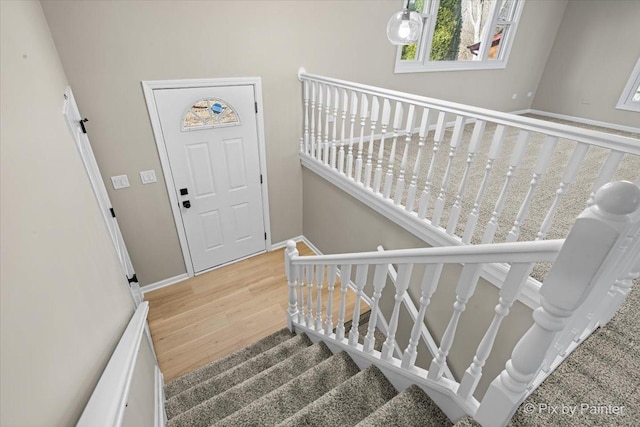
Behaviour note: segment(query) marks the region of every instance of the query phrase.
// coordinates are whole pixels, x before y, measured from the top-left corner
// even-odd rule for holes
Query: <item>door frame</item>
[[[232,78],[192,79],[168,80],[141,81],[144,95],[158,152],[166,186],[188,277],[192,277],[197,274],[201,274],[226,264],[218,266],[196,273],[194,271],[183,222],[170,165],[169,158],[153,91],[161,89],[200,88],[208,87],[253,86],[254,96],[258,109],[256,116],[259,164],[263,180],[261,191],[263,206],[263,217],[264,227],[267,237],[265,241],[265,252],[271,249],[271,237],[268,196],[268,182],[266,162],[266,152],[263,111],[262,86],[260,77],[240,77]]]

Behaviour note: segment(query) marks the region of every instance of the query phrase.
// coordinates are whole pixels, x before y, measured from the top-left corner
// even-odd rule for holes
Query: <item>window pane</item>
[[[239,124],[239,119],[235,110],[228,104],[225,101],[215,98],[206,99],[200,100],[192,105],[183,118],[183,129],[206,128],[218,126],[222,125]]]
[[[491,0],[442,0],[439,5],[438,12],[430,56],[431,61],[466,61],[477,60],[480,53],[480,41],[485,24],[490,20]]]
[[[640,102],[640,87],[638,87],[632,99],[632,101],[636,102]]]
[[[513,16],[515,9],[515,0],[502,0],[499,8],[498,17],[498,21],[513,21]]]
[[[413,44],[409,45],[404,45],[402,48],[401,60],[406,60],[408,61],[417,59],[416,58],[417,46],[417,42]]]
[[[493,35],[491,46],[489,50],[488,59],[493,60],[501,58],[501,53],[502,49],[505,44],[508,27],[507,25],[498,25],[495,29]]]

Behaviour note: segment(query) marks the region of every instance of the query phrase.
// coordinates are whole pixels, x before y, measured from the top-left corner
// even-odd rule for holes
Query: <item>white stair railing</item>
[[[328,179],[433,246],[541,239],[566,237],[567,230],[554,226],[558,214],[577,216],[580,207],[592,203],[595,191],[613,177],[633,181],[640,180],[640,139],[611,134],[419,96],[312,74],[300,69],[298,75],[303,84],[304,132],[301,144],[301,158],[304,166]],[[530,280],[524,291],[527,304],[535,308],[539,283]],[[494,266],[484,277],[498,286],[506,275],[505,266]],[[347,155],[338,154],[338,163],[334,162],[335,148],[349,146]],[[497,198],[488,197],[490,187],[501,189]],[[551,188],[555,192],[552,198],[540,193]],[[354,123],[359,123],[359,138],[354,136]],[[586,157],[591,161],[589,169],[582,168]],[[571,204],[564,202],[571,193]]]
[[[594,203],[579,216],[566,240],[500,243],[315,256],[298,256],[295,242],[288,241],[285,258],[289,287],[288,324],[292,331],[308,333],[311,337],[327,341],[332,349],[345,350],[355,357],[377,365],[397,387],[403,388],[412,383],[447,396],[453,407],[441,404],[441,408],[451,417],[463,412],[473,416],[486,427],[506,425],[518,406],[538,384],[534,381],[543,367],[544,360],[556,337],[567,332],[567,321],[595,291],[601,288],[612,292],[604,304],[608,310],[618,306],[626,285],[619,283],[629,278],[620,271],[637,270],[640,235],[636,218],[640,213],[640,188],[629,182],[617,182],[604,185],[594,197]],[[448,369],[447,358],[457,337],[459,320],[476,287],[482,265],[495,262],[508,263],[510,267],[500,293],[494,316],[460,382],[444,374]],[[482,368],[493,348],[500,326],[523,287],[532,265],[538,262],[554,262],[541,289],[541,306],[533,314],[534,325],[519,341],[505,370],[494,380],[481,402],[473,394],[482,376]],[[438,286],[450,286],[440,282],[440,272],[444,264],[464,264],[458,281],[452,315],[429,369],[425,370],[414,365],[417,355],[417,342],[431,296]],[[373,349],[375,323],[369,327],[363,344],[359,344],[357,329],[360,312],[358,301],[354,313],[352,333],[346,338],[344,333],[345,307],[347,283],[353,279],[360,300],[368,283],[373,290],[372,313],[378,313],[380,298],[388,284],[386,279],[390,264],[398,267],[397,277],[393,285],[394,304],[381,353]],[[409,344],[400,358],[394,355],[399,312],[409,286],[414,280],[421,285],[420,310],[411,329]],[[300,305],[298,301],[305,289],[310,302],[314,296],[319,299],[324,285],[333,286],[338,270],[341,284],[340,315],[335,333],[326,313],[318,303],[315,314],[320,316],[320,322],[310,322],[312,304]],[[421,277],[415,277],[414,271],[423,271]]]

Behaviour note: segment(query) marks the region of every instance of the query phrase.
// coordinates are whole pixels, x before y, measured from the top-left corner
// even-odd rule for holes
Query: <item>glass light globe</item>
[[[422,19],[417,12],[404,9],[391,17],[387,25],[387,35],[390,42],[395,45],[406,45],[411,44],[417,41],[421,33],[422,27]]]

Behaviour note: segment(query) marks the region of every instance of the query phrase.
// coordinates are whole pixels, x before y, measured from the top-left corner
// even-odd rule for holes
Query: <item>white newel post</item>
[[[297,276],[296,272],[297,268],[292,265],[292,259],[298,256],[298,251],[296,247],[296,242],[290,239],[287,243],[287,247],[285,251],[285,270],[288,281],[288,304],[287,321],[288,327],[291,332],[294,332],[293,321],[298,312],[297,303],[296,286]]]
[[[533,312],[534,324],[517,343],[505,368],[499,376],[494,379],[482,401],[475,418],[485,427],[496,426],[504,426],[511,418],[519,405],[527,397],[527,388],[544,361],[545,356],[557,333],[565,328],[567,320],[591,292],[601,266],[629,221],[629,215],[640,207],[640,189],[632,183],[622,181],[606,184],[596,193],[594,205],[587,209],[578,217],[563,246],[541,289],[541,306]]]

